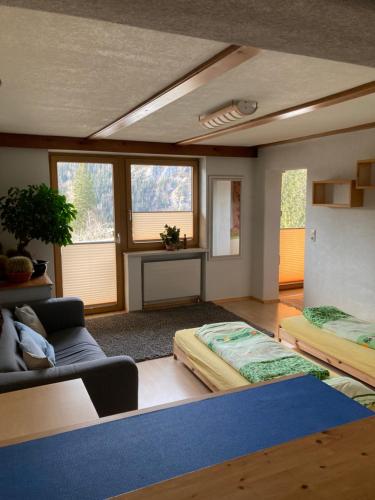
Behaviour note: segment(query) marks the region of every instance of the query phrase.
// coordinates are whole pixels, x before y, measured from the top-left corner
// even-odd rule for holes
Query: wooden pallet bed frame
[[[190,371],[212,392],[221,392],[223,391],[207,378],[204,373],[201,372],[198,367],[194,366],[186,353],[176,343],[174,338],[173,340],[173,354],[174,358],[184,364],[188,369]],[[248,382],[249,385],[255,385]]]
[[[279,326],[278,330],[274,338],[279,342],[284,341],[292,345],[297,350],[309,354],[323,361],[329,365],[340,370],[373,387],[375,387],[375,378],[356,368],[334,356],[326,353],[312,346],[306,341],[297,339],[294,335]]]
[[[221,390],[205,377],[205,375],[197,368],[192,364],[189,358],[183,350],[176,344],[175,339],[173,339],[173,355],[175,359],[181,362],[201,381],[207,388],[213,392],[217,392]]]

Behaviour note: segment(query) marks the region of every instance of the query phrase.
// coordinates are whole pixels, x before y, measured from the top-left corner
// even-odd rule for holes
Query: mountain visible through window
[[[74,204],[77,210],[77,216],[73,224],[73,243],[93,241],[113,241],[114,235],[114,213],[113,208],[114,204],[112,164],[81,162],[58,162],[57,166],[58,182],[59,192],[65,195],[68,201]]]
[[[131,174],[132,204],[132,212],[156,212],[171,211],[169,212],[181,211],[192,212],[192,168],[188,166],[170,166],[148,165],[131,165]]]
[[[132,234],[133,242],[158,241],[165,225],[178,226],[182,237],[185,233],[187,238],[193,238],[193,168],[189,166],[157,165],[131,164],[131,177]]]

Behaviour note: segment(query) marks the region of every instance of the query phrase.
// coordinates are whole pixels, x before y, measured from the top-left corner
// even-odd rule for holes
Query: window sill
[[[186,249],[181,249],[173,251],[168,251],[164,249],[160,250],[146,250],[142,251],[124,252],[124,253],[128,258],[131,257],[154,256],[161,255],[165,256],[166,255],[178,255],[183,254],[208,253],[208,250],[203,248],[188,248]]]

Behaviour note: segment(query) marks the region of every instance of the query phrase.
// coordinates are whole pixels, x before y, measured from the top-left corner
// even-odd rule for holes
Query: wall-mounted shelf
[[[375,189],[375,159],[370,159],[366,160],[361,160],[357,162],[357,176],[356,185],[357,189]]]
[[[313,181],[313,189],[312,202],[313,206],[321,206],[335,208],[346,208],[363,207],[363,190],[357,189],[355,180],[347,179],[330,179],[332,180]]]

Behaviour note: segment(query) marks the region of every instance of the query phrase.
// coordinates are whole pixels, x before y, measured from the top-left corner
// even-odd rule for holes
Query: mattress
[[[330,355],[370,376],[375,378],[375,350],[361,346],[350,341],[337,337],[332,333],[326,330],[315,327],[302,316],[295,316],[282,319],[281,324],[282,328],[299,340],[304,341],[313,347],[323,352],[328,355]]]
[[[233,368],[213,352],[199,340],[194,335],[197,328],[181,330],[175,333],[175,344],[186,354],[194,368],[198,370],[219,390],[226,390],[251,384]],[[333,370],[329,370],[331,376],[337,375]],[[304,357],[309,357],[301,355]]]
[[[249,385],[249,382],[227,363],[220,358],[198,339],[194,335],[197,328],[176,331],[174,339],[176,344],[188,357],[193,367],[200,371],[206,378],[211,383],[220,390],[227,390],[242,386]]]

